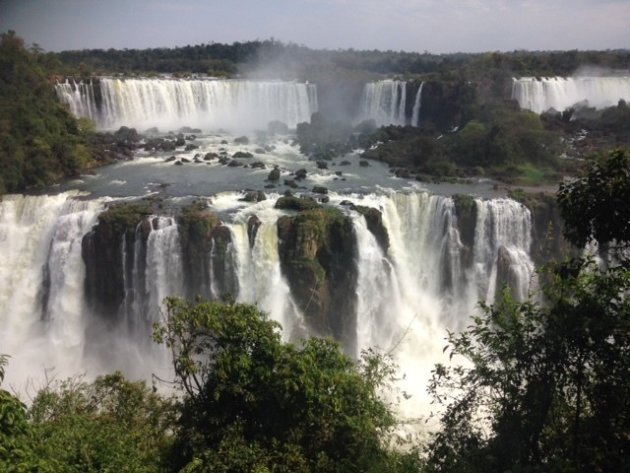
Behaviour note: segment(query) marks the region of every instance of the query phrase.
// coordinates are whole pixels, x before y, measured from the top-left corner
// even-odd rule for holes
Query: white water
[[[278,251],[277,220],[282,213],[274,208],[275,200],[270,199],[239,211],[235,216],[230,228],[236,253],[237,269],[239,285],[238,301],[256,305],[273,319],[281,324],[283,328],[283,338],[287,340],[292,339],[298,333],[303,330],[303,320],[299,310],[293,300],[287,283],[281,271],[280,262]],[[251,247],[247,231],[247,221],[254,215],[261,221],[253,243]]]
[[[121,126],[134,127],[141,131],[154,126],[163,131],[176,130],[183,125],[208,130],[221,128],[244,130],[266,127],[269,121],[280,120],[293,128],[300,122],[310,121],[311,114],[317,111],[317,94],[315,85],[295,82],[278,81],[149,79],[124,79],[100,78],[98,82],[100,90],[101,104],[97,103],[93,84],[67,81],[56,85],[57,94],[76,116],[92,118],[100,129],[116,129]]]
[[[422,81],[416,94],[415,100],[412,112],[412,116],[411,125],[414,126],[420,126],[420,115],[421,105],[422,91],[424,84]]]
[[[557,77],[541,78],[525,77],[513,80],[512,98],[518,101],[521,108],[532,110],[537,113],[541,113],[551,109],[562,111],[581,102],[587,102],[588,106],[599,108],[603,108],[616,105],[621,98],[630,102],[630,76],[621,76],[617,77],[571,77],[567,78]]]
[[[402,417],[409,420],[427,415],[431,410],[431,401],[425,392],[433,365],[444,358],[442,350],[445,345],[446,330],[462,330],[476,311],[478,300],[492,302],[501,282],[497,277],[497,267],[501,252],[509,255],[509,280],[516,298],[522,300],[529,294],[534,276],[534,267],[528,255],[530,243],[530,212],[519,203],[506,199],[486,201],[476,200],[477,218],[472,267],[464,268],[461,243],[452,199],[423,193],[408,194],[396,193],[388,196],[368,196],[360,199],[360,203],[381,209],[390,240],[390,249],[385,255],[368,229],[362,216],[354,215],[354,226],[359,245],[357,333],[360,349],[373,348],[392,355],[404,377],[398,387],[413,396],[399,407]]]
[[[84,371],[85,326],[83,289],[84,267],[81,256],[81,238],[91,227],[101,207],[101,201],[76,201],[70,193],[54,196],[28,197],[20,196],[4,196],[0,204],[0,353],[11,355],[7,376],[8,381],[23,389],[31,379],[42,379],[46,372],[64,377]],[[49,285],[47,299],[45,288],[47,280]]]
[[[183,293],[182,251],[176,221],[171,217],[149,217],[148,237],[142,241],[142,223],[127,244],[123,245],[126,296],[121,308],[122,323],[112,329],[85,310],[83,279],[86,271],[81,256],[81,240],[95,222],[103,202],[76,200],[69,194],[35,197],[7,196],[0,204],[0,353],[12,354],[8,372],[9,382],[22,388],[29,377],[42,378],[45,370],[54,368],[59,377],[85,372],[91,375],[122,368],[130,377],[147,377],[152,373],[168,376],[167,352],[150,344],[151,322],[159,321],[162,298]],[[465,260],[453,199],[420,192],[411,193],[393,192],[360,196],[332,195],[333,203],[345,199],[380,209],[391,245],[384,252],[360,215],[351,211],[358,247],[357,266],[358,271],[356,329],[358,350],[370,348],[393,355],[404,378],[399,386],[413,397],[401,405],[400,413],[406,420],[428,415],[432,407],[425,391],[432,366],[441,359],[446,331],[465,328],[479,300],[491,302],[506,279],[517,299],[524,299],[531,292],[534,270],[529,254],[531,223],[528,209],[510,199],[476,200],[477,217],[472,255]],[[283,325],[285,341],[308,333],[280,266],[276,220],[285,213],[274,209],[275,196],[254,205],[239,202],[240,193],[228,193],[213,197],[211,206],[221,212],[231,233],[239,301],[255,304]],[[247,222],[255,214],[261,224],[252,243],[247,235]],[[49,301],[42,297],[47,267],[50,278]]]
[[[406,110],[406,82],[388,79],[375,82],[366,83],[364,87],[362,101],[361,120],[366,120],[371,119],[375,120],[377,126],[394,125],[406,125],[405,108]]]

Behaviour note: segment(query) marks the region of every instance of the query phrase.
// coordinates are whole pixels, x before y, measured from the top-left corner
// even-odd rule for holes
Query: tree
[[[474,318],[472,326],[462,334],[450,334],[448,341],[452,357],[467,359],[466,365],[436,366],[430,388],[437,402],[447,405],[442,420],[443,429],[436,434],[429,450],[429,471],[451,472],[554,471],[573,472],[620,471],[630,463],[630,302],[625,296],[630,287],[630,271],[618,268],[605,272],[581,264],[558,271],[544,307],[530,302],[515,304],[507,291],[496,305],[484,308],[484,314]]]
[[[443,429],[435,435],[429,449],[428,471],[450,472],[501,471],[537,472],[549,471],[568,472],[625,471],[630,461],[630,270],[626,264],[599,266],[582,258],[548,267],[549,283],[545,288],[543,302],[514,303],[507,290],[494,306],[483,306],[483,311],[462,334],[449,334],[447,347],[454,358],[467,360],[465,364],[436,365],[430,388],[437,402],[446,407],[442,419]],[[565,234],[570,241],[583,246],[592,238],[608,249],[613,242],[623,248],[630,242],[630,215],[627,211],[629,152],[615,151],[589,165],[583,177],[560,187],[558,199],[565,221]]]
[[[211,302],[188,303],[178,299],[167,299],[168,315],[165,324],[156,328],[155,335],[158,341],[166,344],[172,350],[176,379],[184,393],[182,409],[176,432],[175,450],[178,454],[173,465],[188,472],[225,471],[339,472],[368,471],[394,471],[401,459],[386,448],[385,441],[394,421],[390,408],[380,397],[378,391],[393,374],[393,369],[384,359],[373,354],[366,354],[358,365],[343,354],[336,343],[321,339],[309,339],[299,347],[281,341],[278,325],[252,306]]]
[[[630,150],[619,149],[603,155],[595,156],[578,179],[561,184],[558,194],[558,203],[565,225],[565,235],[574,244],[582,248],[593,239],[598,243],[601,249],[615,251],[615,256],[623,256],[621,251],[630,244],[630,176]]]

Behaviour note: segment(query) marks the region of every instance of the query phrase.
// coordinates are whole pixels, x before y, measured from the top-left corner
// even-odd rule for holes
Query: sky
[[[338,49],[343,48],[418,51],[435,53],[528,50],[607,49],[630,48],[630,0],[0,0],[0,32],[13,30],[29,44],[37,43],[46,51],[93,48],[127,48],[172,47],[216,42],[223,43],[273,38],[316,48]]]

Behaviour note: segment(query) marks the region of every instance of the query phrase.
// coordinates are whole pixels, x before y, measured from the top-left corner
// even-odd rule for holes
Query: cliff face
[[[324,335],[331,335],[346,343],[349,348],[356,343],[354,336],[357,274],[356,260],[357,248],[351,218],[334,209],[317,208],[301,212],[294,216],[282,216],[278,221],[279,252],[282,270],[288,281],[293,297],[306,318],[309,325],[317,332]]]
[[[85,287],[85,293],[88,306],[97,314],[109,319],[116,316],[125,296],[125,286],[126,272],[130,271],[129,265],[125,265],[123,259],[135,260],[134,252],[145,246],[150,227],[150,223],[139,225],[150,213],[150,207],[145,204],[118,204],[110,207],[98,217],[97,225],[82,239],[82,256],[86,266]],[[140,238],[142,245],[135,246],[136,237]]]

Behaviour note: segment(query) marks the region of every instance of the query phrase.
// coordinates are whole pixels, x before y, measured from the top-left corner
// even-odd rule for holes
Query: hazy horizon
[[[270,0],[263,2],[252,0],[215,1],[189,0],[173,1],[125,0],[0,0],[0,31],[14,30],[29,44],[37,43],[46,51],[86,49],[136,49],[181,46],[210,43],[231,43],[273,38],[283,42],[292,42],[315,49],[370,49],[438,53],[528,50],[586,50],[625,49],[630,47],[630,2],[622,0],[392,0]]]

